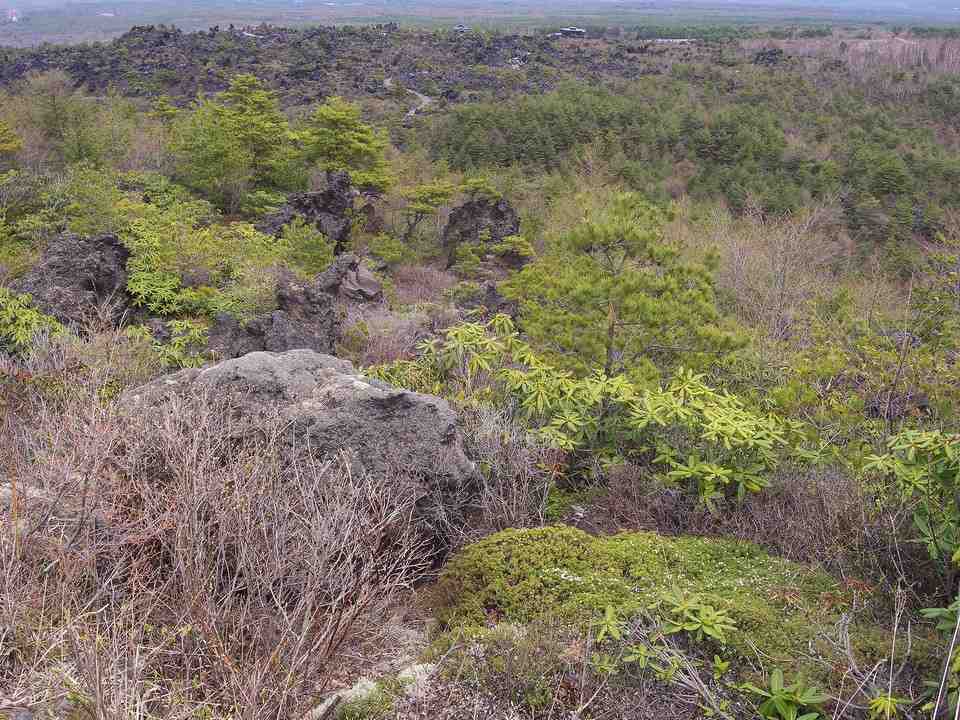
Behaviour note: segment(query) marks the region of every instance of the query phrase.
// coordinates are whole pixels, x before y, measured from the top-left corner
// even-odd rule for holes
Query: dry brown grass
[[[915,599],[937,595],[937,571],[922,545],[905,540],[912,537],[912,507],[886,505],[881,509],[857,479],[840,469],[804,470],[784,466],[762,493],[748,495],[742,503],[729,502],[713,513],[684,494],[653,482],[641,470],[628,466],[612,474],[608,493],[600,498],[596,512],[613,519],[618,527],[652,530],[670,535],[693,535],[736,538],[761,545],[773,553],[800,563],[820,565],[837,577],[855,584],[864,582],[871,587],[890,591],[902,584],[912,590]]]
[[[544,524],[546,502],[552,479],[550,468],[557,464],[558,454],[535,439],[515,420],[504,411],[485,407],[480,407],[465,413],[463,417],[466,451],[481,469],[482,475],[477,501],[477,513],[464,532],[463,541],[469,541],[506,528],[532,527]]]
[[[444,293],[454,287],[458,281],[452,273],[428,265],[404,265],[397,268],[393,274],[395,299],[398,304],[405,306],[412,306],[442,302],[444,298]]]
[[[69,705],[96,719],[206,716],[259,719],[299,717],[314,704],[337,668],[338,654],[346,642],[375,637],[387,609],[421,570],[426,558],[411,520],[416,496],[405,477],[358,475],[341,459],[282,458],[272,437],[240,441],[231,428],[230,408],[213,398],[195,398],[149,415],[126,416],[106,396],[143,378],[96,352],[95,372],[82,374],[76,350],[53,343],[25,362],[6,361],[0,444],[6,477],[17,484],[16,523],[5,510],[0,535],[0,692],[5,702],[66,715]]]

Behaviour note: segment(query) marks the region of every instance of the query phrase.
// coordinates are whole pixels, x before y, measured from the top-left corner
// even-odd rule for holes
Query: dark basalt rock
[[[49,242],[36,266],[10,285],[15,293],[27,293],[32,296],[34,305],[43,312],[66,324],[81,323],[108,302],[114,319],[118,321],[128,306],[126,262],[130,254],[116,235],[110,234],[87,237],[66,233]]]
[[[518,307],[517,303],[504,297],[499,291],[496,283],[488,281],[477,287],[477,292],[470,295],[457,303],[458,307],[464,310],[477,312],[481,317],[491,318],[499,314],[515,317],[518,313]]]
[[[345,254],[337,257],[330,267],[311,281],[304,281],[288,271],[283,271],[278,280],[276,294],[278,308],[271,312],[260,315],[243,324],[233,317],[225,314],[217,317],[208,335],[208,349],[218,357],[235,358],[256,351],[282,352],[295,349],[308,349],[323,353],[333,353],[342,331],[342,314],[339,307],[339,301],[367,302],[382,299],[382,287],[369,270],[360,264],[356,256]]]
[[[509,236],[518,234],[520,226],[518,214],[509,202],[503,199],[494,199],[483,197],[469,201],[452,211],[442,235],[442,243],[447,255],[448,267],[455,264],[457,249],[464,244],[478,245],[481,255],[493,253],[493,247]],[[507,258],[512,265],[522,265],[522,258]]]
[[[286,205],[276,212],[267,216],[255,227],[267,235],[279,236],[285,226],[298,217],[313,225],[319,230],[334,244],[335,252],[339,254],[345,250],[350,236],[354,198],[359,194],[351,183],[349,175],[345,172],[328,172],[326,176],[326,188],[319,191],[289,195]]]
[[[227,314],[218,316],[208,335],[208,349],[219,357],[234,358],[256,351],[282,352],[293,349],[309,349],[323,353],[332,353],[339,338],[341,322],[336,303],[339,284],[321,280],[324,276],[311,283],[301,281],[290,272],[283,272],[279,278],[276,293],[278,309],[256,317],[244,324]]]
[[[774,67],[784,63],[787,59],[785,52],[779,48],[766,48],[755,53],[752,61],[754,65]]]

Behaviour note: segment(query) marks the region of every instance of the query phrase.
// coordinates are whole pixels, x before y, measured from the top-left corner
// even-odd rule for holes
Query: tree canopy
[[[663,227],[670,214],[633,193],[616,194],[607,205],[588,214],[579,225],[558,241],[552,249],[502,285],[505,295],[519,303],[521,327],[537,347],[543,348],[558,365],[584,374],[601,367],[607,375],[625,371],[635,377],[651,377],[658,368],[673,367],[683,355],[687,364],[700,353],[710,353],[732,349],[736,344],[732,336],[721,328],[710,271],[705,267],[682,261],[676,249],[663,242]]]

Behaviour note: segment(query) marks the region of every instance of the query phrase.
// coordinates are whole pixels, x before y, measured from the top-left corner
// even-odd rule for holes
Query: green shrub
[[[18,352],[27,349],[35,336],[41,333],[61,333],[64,328],[58,321],[33,307],[31,295],[25,294],[16,295],[4,288],[0,287],[0,350]]]
[[[820,627],[836,620],[837,607],[823,599],[840,595],[837,583],[823,573],[769,555],[754,545],[728,540],[680,537],[668,538],[651,533],[622,533],[607,537],[594,537],[571,527],[557,526],[527,530],[505,530],[469,546],[449,561],[433,591],[437,617],[445,628],[482,625],[491,617],[505,622],[522,623],[550,619],[589,623],[612,608],[624,619],[643,610],[656,612],[662,604],[670,614],[669,597],[696,597],[701,606],[707,605],[723,619],[721,633],[731,649],[747,658],[754,654],[753,647],[777,663],[798,664],[810,642],[814,641]]]
[[[173,368],[198,367],[209,359],[209,355],[206,351],[207,339],[207,327],[202,323],[191,320],[173,320],[166,323],[170,333],[170,340],[165,343],[157,342],[146,326],[134,326],[127,329],[127,336],[132,339],[150,343],[159,361],[164,367]]]
[[[248,315],[267,308],[273,301],[274,277],[270,270],[287,256],[287,243],[262,234],[246,223],[211,224],[211,207],[203,201],[174,201],[164,206],[131,203],[130,212],[133,218],[121,236],[132,254],[128,262],[128,290],[136,303],[159,315],[169,316],[183,313],[209,315],[221,312]]]
[[[332,262],[334,258],[334,246],[314,225],[306,222],[302,217],[298,217],[283,227],[281,238],[286,245],[287,261],[293,268],[305,277],[312,277],[325,270]]]
[[[724,499],[739,498],[766,487],[769,475],[785,457],[806,461],[819,460],[819,452],[807,450],[805,425],[754,409],[741,398],[709,388],[702,375],[681,368],[666,386],[656,387],[635,383],[622,375],[608,376],[600,370],[583,379],[543,362],[519,336],[509,318],[500,314],[487,324],[466,323],[446,329],[444,338],[424,343],[418,364],[424,368],[423,376],[446,380],[446,392],[470,402],[513,402],[517,415],[547,444],[568,454],[568,472],[595,478],[595,472],[629,460],[651,467],[664,482],[684,488],[712,510]],[[397,372],[389,365],[368,370],[386,381]],[[417,379],[406,369],[405,376]]]

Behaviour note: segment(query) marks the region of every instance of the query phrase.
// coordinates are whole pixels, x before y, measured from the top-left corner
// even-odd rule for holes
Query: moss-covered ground
[[[831,642],[842,614],[849,609],[850,596],[843,586],[825,572],[769,555],[756,545],[732,540],[691,537],[666,537],[646,532],[628,532],[597,538],[574,528],[560,525],[545,528],[501,531],[462,550],[444,569],[433,593],[439,624],[449,631],[503,622],[520,624],[545,620],[572,621],[588,625],[613,609],[624,619],[640,613],[664,617],[669,609],[662,603],[666,597],[694,597],[727,614],[736,627],[728,632],[723,648],[755,667],[778,667],[829,683],[837,646]],[[889,634],[877,627],[865,627],[859,635],[883,643]]]

